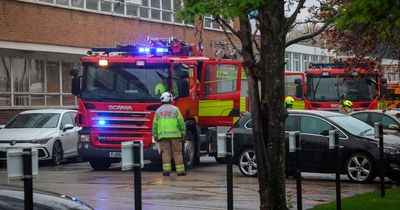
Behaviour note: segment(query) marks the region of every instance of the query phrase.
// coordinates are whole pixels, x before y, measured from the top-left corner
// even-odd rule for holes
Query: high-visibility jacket
[[[157,136],[157,141],[163,138],[180,138],[186,135],[186,129],[183,118],[179,110],[176,106],[169,104],[165,104],[157,109],[153,120],[152,133],[153,136]]]

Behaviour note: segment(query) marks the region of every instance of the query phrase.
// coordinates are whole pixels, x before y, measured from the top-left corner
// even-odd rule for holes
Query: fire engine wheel
[[[187,170],[191,169],[194,165],[196,160],[195,145],[195,137],[192,132],[192,131],[188,129],[186,135],[186,136],[183,142],[183,161]]]
[[[95,159],[90,159],[89,162],[91,166],[93,169],[94,170],[105,170],[109,169],[109,168],[111,165],[111,161],[108,159],[97,158]]]

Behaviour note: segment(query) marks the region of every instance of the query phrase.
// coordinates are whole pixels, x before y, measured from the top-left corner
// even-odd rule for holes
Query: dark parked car
[[[92,210],[93,208],[75,198],[70,197],[63,194],[58,194],[49,192],[39,191],[35,190],[33,194],[33,209],[36,210],[71,210],[71,209],[78,210]],[[20,187],[12,186],[6,186],[2,185],[4,186],[0,186],[0,210],[19,210],[24,209],[24,189]]]
[[[300,137],[302,150],[302,171],[310,172],[329,173],[334,173],[335,169],[335,156],[329,149],[329,130],[339,130],[339,143],[343,148],[341,153],[342,169],[342,174],[346,173],[350,179],[356,182],[367,182],[373,180],[377,174],[379,155],[378,141],[374,139],[374,129],[369,125],[350,116],[334,112],[320,111],[294,110],[290,112],[285,124],[286,150],[286,170],[287,174],[293,174],[295,163],[294,154],[288,152],[288,135],[290,131],[300,131],[301,135]],[[238,121],[228,132],[234,133],[234,163],[237,164],[242,174],[246,176],[256,176],[257,171],[257,167],[252,134],[252,124],[250,114],[248,113],[241,117]],[[400,138],[392,135],[384,135],[385,147],[385,167],[387,177],[400,181]]]
[[[397,135],[395,136],[400,136],[400,111],[398,110],[389,110],[384,112],[381,110],[366,110],[364,111],[359,111],[351,113],[351,117],[352,116],[372,126],[374,126],[375,121],[376,122],[382,122],[384,132],[390,134]]]

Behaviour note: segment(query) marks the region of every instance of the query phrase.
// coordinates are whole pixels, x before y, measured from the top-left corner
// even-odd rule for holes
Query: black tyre
[[[51,164],[54,165],[60,165],[63,158],[63,152],[62,143],[58,140],[54,142],[52,151],[52,155]]]
[[[253,148],[245,148],[241,153],[238,160],[238,166],[241,173],[245,176],[253,177],[257,176],[257,168],[255,152]]]
[[[372,159],[367,155],[363,153],[357,153],[350,155],[346,162],[346,171],[347,175],[352,181],[361,183],[365,183],[370,182],[374,180],[376,176],[375,174],[375,170]]]
[[[195,164],[197,161],[196,149],[195,144],[195,137],[192,131],[188,129],[186,133],[186,136],[182,143],[183,153],[183,161],[185,165],[186,170],[188,170],[192,168]]]
[[[111,161],[108,159],[101,158],[97,158],[95,159],[90,159],[89,162],[93,170],[105,170],[109,169],[109,168],[111,165]]]

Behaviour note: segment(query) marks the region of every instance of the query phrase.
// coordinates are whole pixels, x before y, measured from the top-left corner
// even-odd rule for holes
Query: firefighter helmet
[[[348,107],[350,107],[350,109],[353,105],[353,103],[349,100],[344,100],[343,102],[343,106]]]
[[[294,104],[294,100],[293,97],[289,96],[288,95],[285,99],[284,103],[286,104],[284,105],[293,105]]]
[[[173,98],[173,95],[169,92],[165,92],[161,95],[160,99],[162,103],[168,103],[172,102]]]

